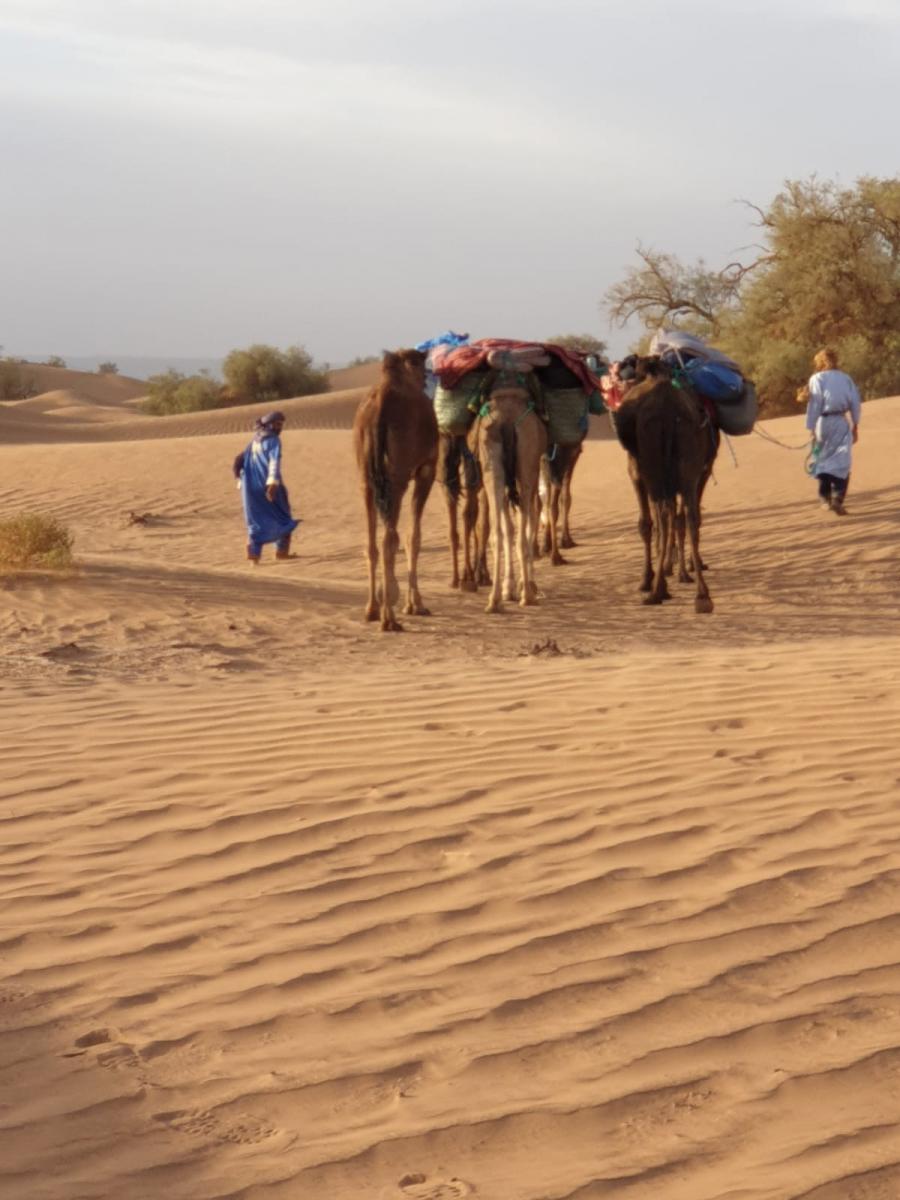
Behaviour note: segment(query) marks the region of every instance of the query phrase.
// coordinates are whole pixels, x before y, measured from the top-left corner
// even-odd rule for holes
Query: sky
[[[893,127],[900,74],[900,0],[358,0],[0,0],[0,342],[6,354],[217,356],[254,342],[305,346],[316,361],[334,365],[427,338],[444,330],[538,340],[565,333],[593,332],[622,353],[636,331],[610,329],[602,304],[605,290],[635,264],[638,244],[717,267],[734,260],[759,236],[745,200],[765,208],[786,180],[816,175],[850,185],[862,175],[898,175],[900,141]]]

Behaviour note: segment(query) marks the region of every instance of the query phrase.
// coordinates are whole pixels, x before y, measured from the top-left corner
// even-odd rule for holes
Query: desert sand
[[[404,634],[384,635],[363,621],[362,515],[348,432],[361,380],[335,394],[286,402],[285,475],[302,524],[294,562],[249,567],[231,465],[258,408],[151,419],[134,410],[134,394],[63,383],[31,401],[0,406],[0,512],[50,511],[75,531],[77,564],[71,572],[0,577],[0,822],[0,1195],[6,1200],[597,1200],[892,1200],[900,1196],[900,560],[900,399],[866,404],[846,520],[819,510],[799,452],[751,435],[724,446],[706,499],[704,542],[715,614],[695,615],[688,585],[661,609],[641,606],[635,508],[621,450],[598,419],[575,477],[574,549],[565,568],[538,563],[541,607],[486,616],[483,596],[451,592],[441,492],[427,506],[420,584],[433,616],[407,619]],[[762,432],[794,448],[806,441],[800,416],[761,423]]]

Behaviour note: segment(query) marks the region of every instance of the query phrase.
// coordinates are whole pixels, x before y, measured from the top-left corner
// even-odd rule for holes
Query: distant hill
[[[152,375],[164,372],[171,368],[185,375],[197,374],[202,370],[207,370],[216,378],[221,379],[223,357],[167,357],[118,355],[112,353],[99,356],[84,356],[60,354],[69,369],[94,373],[101,362],[110,361],[117,365],[119,374],[144,381]],[[45,363],[50,353],[21,355],[31,363]]]
[[[99,356],[84,356],[60,354],[69,369],[86,372],[95,372],[101,362],[112,361],[117,365],[119,374],[144,381],[153,375],[173,369],[185,375],[194,375],[206,370],[216,379],[221,380],[224,357],[173,357],[117,355],[112,353]],[[327,370],[334,390],[356,386],[368,386],[380,376],[380,358],[376,363],[352,367],[334,368]],[[20,355],[33,365],[46,362],[50,353]]]

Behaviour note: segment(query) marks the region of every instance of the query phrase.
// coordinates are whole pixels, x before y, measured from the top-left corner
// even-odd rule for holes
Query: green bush
[[[0,520],[0,568],[19,569],[35,568],[62,569],[71,565],[73,536],[55,517],[38,514],[21,514]]]
[[[47,358],[45,365],[58,368],[66,368],[67,365],[65,360],[61,357],[57,355],[52,355]]]
[[[143,411],[151,415],[166,415],[213,409],[222,406],[226,401],[224,389],[212,379],[203,375],[186,376],[178,371],[171,369],[165,372],[150,377],[148,381],[149,389],[148,397],[141,406]]]
[[[118,365],[114,362],[107,361],[99,364],[97,370],[98,374],[118,374]]]
[[[11,358],[0,359],[0,400],[14,400],[25,399],[36,394],[37,391],[34,378],[23,371],[21,361]]]
[[[601,358],[605,358],[607,351],[606,343],[601,339],[590,333],[580,334],[562,334],[545,339],[547,343],[561,346],[562,348],[586,354],[594,354]]]
[[[234,350],[227,357],[223,365],[223,372],[226,383],[235,398],[248,403],[263,402],[329,391],[327,372],[314,366],[311,357],[302,347],[293,346],[284,351],[268,345],[256,344],[244,350]]]

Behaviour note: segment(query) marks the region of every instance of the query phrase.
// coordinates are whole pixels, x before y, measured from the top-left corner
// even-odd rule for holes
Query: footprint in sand
[[[400,1196],[416,1200],[460,1200],[475,1193],[471,1185],[456,1177],[446,1179],[430,1178],[419,1172],[402,1177],[398,1184]]]
[[[205,1110],[185,1111],[154,1113],[154,1119],[178,1131],[187,1135],[234,1145],[256,1145],[284,1133],[284,1131],[250,1114],[237,1113],[220,1116],[213,1111]]]
[[[76,1039],[75,1044],[76,1048],[84,1049],[100,1045],[108,1044],[114,1040],[114,1032],[106,1028],[99,1028],[91,1031]]]
[[[723,729],[732,730],[744,729],[745,725],[744,720],[739,718],[734,718],[722,721],[714,721],[708,724],[707,728],[710,732],[715,733]]]

